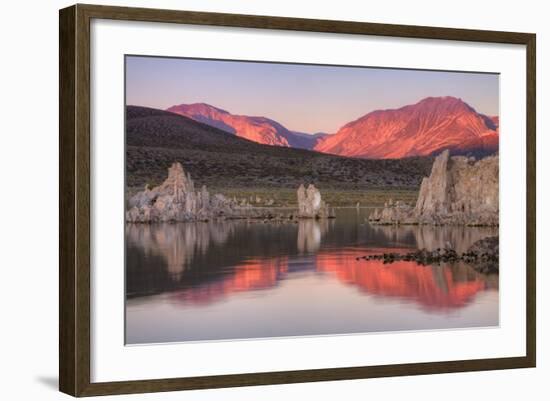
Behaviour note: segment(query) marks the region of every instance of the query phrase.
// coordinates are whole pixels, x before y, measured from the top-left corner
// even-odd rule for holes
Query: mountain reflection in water
[[[271,223],[235,221],[148,225],[130,224],[126,226],[127,335],[128,342],[173,341],[205,339],[244,338],[261,335],[288,335],[341,333],[377,330],[360,322],[359,315],[356,326],[351,316],[343,326],[338,323],[338,316],[330,316],[334,323],[327,329],[298,329],[295,334],[291,327],[266,331],[244,330],[241,335],[223,334],[217,324],[217,335],[174,333],[163,337],[162,333],[153,333],[144,337],[128,331],[138,330],[140,318],[161,304],[183,312],[200,314],[207,307],[221,310],[227,307],[227,313],[239,314],[238,307],[228,305],[246,293],[254,296],[245,302],[254,303],[269,302],[286,293],[295,301],[296,291],[304,291],[298,301],[309,316],[294,317],[313,320],[321,306],[308,298],[310,294],[327,284],[334,288],[323,296],[335,304],[351,302],[363,314],[367,308],[381,314],[385,304],[404,303],[418,314],[428,314],[418,328],[457,327],[457,323],[431,322],[428,315],[445,317],[452,311],[467,309],[485,292],[497,294],[490,307],[484,306],[483,316],[477,315],[471,319],[461,316],[465,326],[498,324],[498,276],[487,276],[476,273],[471,267],[462,263],[422,266],[412,262],[401,261],[387,265],[380,261],[355,260],[358,256],[387,252],[400,252],[420,248],[435,249],[449,243],[461,253],[478,239],[495,234],[497,229],[487,228],[405,226],[405,227],[372,226],[364,222],[365,210],[340,209],[335,220],[304,220],[297,223]],[[281,315],[298,313],[284,301],[280,306],[270,305]],[[256,324],[261,326],[262,320],[255,316]],[[354,314],[348,307],[345,314]]]

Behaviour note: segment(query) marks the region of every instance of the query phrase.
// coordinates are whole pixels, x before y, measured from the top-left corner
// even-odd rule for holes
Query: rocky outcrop
[[[408,204],[397,200],[395,203],[391,199],[384,204],[384,208],[380,209],[376,208],[369,216],[369,221],[380,224],[416,224],[418,223],[414,215],[414,208]]]
[[[371,222],[381,224],[423,224],[446,225],[499,226],[499,159],[498,155],[487,157],[478,161],[472,158],[461,156],[450,157],[448,149],[435,158],[430,176],[423,179],[415,207],[399,202],[388,202],[382,210],[376,210],[368,217]]]
[[[189,174],[185,173],[180,163],[173,163],[168,170],[168,178],[160,185],[152,189],[146,188],[132,197],[128,201],[129,209],[126,213],[126,221],[136,223],[202,221],[217,217],[230,217],[235,218],[244,217],[250,207],[246,205],[240,205],[235,201],[227,198],[220,194],[210,195],[205,186],[199,190],[195,190],[195,185]]]
[[[319,191],[312,183],[306,188],[301,184],[297,191],[298,207],[298,218],[326,218],[333,217],[329,210],[328,206],[322,199]]]

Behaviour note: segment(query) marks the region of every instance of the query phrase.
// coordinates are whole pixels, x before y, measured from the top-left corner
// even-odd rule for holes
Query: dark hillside
[[[186,117],[160,110],[128,105],[126,127],[127,183],[130,192],[148,183],[155,185],[161,182],[169,165],[175,161],[179,161],[199,185],[205,184],[217,188],[255,187],[262,188],[296,188],[299,184],[312,182],[321,187],[350,190],[377,188],[417,188],[423,176],[429,175],[433,157],[418,157],[403,159],[372,160],[343,157],[294,148],[264,145],[244,139]]]

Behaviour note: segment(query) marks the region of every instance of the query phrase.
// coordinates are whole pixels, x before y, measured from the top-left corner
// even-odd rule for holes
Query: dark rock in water
[[[356,260],[382,260],[384,264],[391,263],[398,261],[413,261],[421,265],[430,265],[444,263],[453,263],[461,261],[471,265],[477,271],[485,274],[498,273],[499,269],[499,236],[487,237],[476,242],[465,252],[461,254],[450,248],[438,248],[432,251],[425,249],[415,250],[417,251],[402,254],[396,253],[388,253],[369,255],[361,257],[357,257]]]
[[[464,255],[465,257],[465,262],[471,264],[475,270],[484,273],[495,273],[499,271],[499,236],[492,236],[494,237],[489,237],[476,241],[467,251]]]

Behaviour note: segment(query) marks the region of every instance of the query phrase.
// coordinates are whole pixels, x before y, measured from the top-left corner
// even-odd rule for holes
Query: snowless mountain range
[[[445,149],[449,149],[452,154],[466,154],[480,157],[497,152],[499,141],[499,117],[483,115],[459,98],[448,97],[428,97],[414,104],[395,109],[373,111],[344,125],[334,134],[321,133],[312,135],[293,131],[288,129],[278,122],[268,118],[233,114],[205,103],[182,104],[169,107],[167,111],[181,115],[222,130],[228,133],[262,144],[314,150],[319,152],[357,158],[390,159],[436,154]]]

